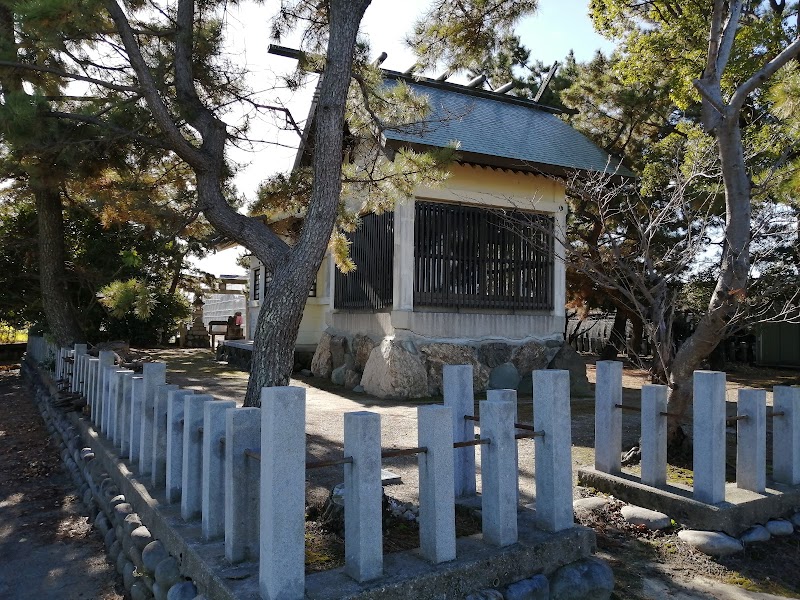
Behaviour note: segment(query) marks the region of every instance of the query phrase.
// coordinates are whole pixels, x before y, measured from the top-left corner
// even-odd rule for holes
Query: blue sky
[[[548,64],[564,58],[572,48],[578,61],[588,61],[599,48],[608,53],[614,46],[595,32],[588,14],[588,0],[540,0],[538,13],[523,20],[517,30],[524,44],[531,49],[531,56]],[[274,1],[258,5],[247,4],[229,7],[228,24],[231,29],[231,58],[239,64],[245,64],[250,72],[249,85],[256,90],[270,88],[282,73],[290,73],[294,67],[294,61],[268,54],[268,19],[275,6]],[[252,122],[250,137],[263,141],[254,143],[248,151],[236,150],[231,155],[241,166],[236,181],[239,190],[247,199],[252,199],[260,181],[271,174],[291,169],[298,138],[293,132],[277,130],[273,119],[268,118]],[[403,46],[404,37],[428,4],[428,0],[373,0],[362,23],[362,31],[369,37],[374,55],[386,50],[388,57],[383,66],[388,69],[403,71],[413,63],[413,55]],[[199,267],[218,275],[242,272],[234,263],[239,251],[229,250],[200,261]],[[296,120],[301,121],[306,117],[313,87],[310,83],[306,89],[292,94],[282,92],[278,94],[280,101],[291,110]],[[233,113],[225,120],[232,124],[238,121],[242,115]],[[297,45],[297,39],[286,39],[280,43],[289,46]],[[271,103],[276,93],[267,93],[262,100]]]

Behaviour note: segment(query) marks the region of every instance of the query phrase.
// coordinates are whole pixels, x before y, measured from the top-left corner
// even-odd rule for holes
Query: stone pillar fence
[[[89,419],[98,435],[105,437],[121,459],[127,457],[133,477],[155,492],[163,492],[166,503],[180,506],[181,519],[200,525],[205,542],[223,541],[225,557],[230,563],[258,560],[260,598],[302,599],[305,593],[305,486],[307,470],[343,464],[345,486],[345,573],[360,583],[387,577],[383,557],[381,463],[384,458],[414,455],[418,456],[419,488],[420,556],[433,565],[456,560],[455,499],[476,494],[476,447],[480,446],[483,540],[491,546],[504,547],[518,542],[518,439],[535,438],[537,526],[549,532],[573,527],[569,378],[568,371],[533,371],[534,424],[516,423],[517,401],[515,390],[493,390],[475,411],[471,366],[444,366],[444,404],[418,407],[418,447],[398,450],[381,450],[380,414],[364,411],[344,413],[344,450],[341,459],[306,463],[305,420],[306,389],[294,387],[263,388],[260,408],[239,408],[233,403],[168,384],[165,363],[145,363],[142,375],[114,365],[113,353],[101,352],[99,358],[90,357],[84,344],[65,350],[32,335],[27,354],[61,379],[66,390],[85,399]],[[784,435],[797,437],[797,427]]]
[[[772,420],[773,468],[772,480],[776,483],[793,486],[800,484],[800,387],[777,386],[773,388],[773,407],[767,408],[767,393],[763,390],[738,390],[737,415],[728,417],[726,411],[726,374],[721,372],[695,371],[693,382],[693,496],[695,500],[712,505],[725,502],[726,428],[736,427],[736,487],[763,495],[767,484],[767,421]],[[595,470],[613,475],[621,473],[620,459],[622,448],[622,410],[641,412],[641,483],[651,487],[666,488],[667,470],[667,420],[679,417],[667,411],[668,387],[659,385],[644,385],[641,392],[641,406],[624,405],[622,401],[622,363],[615,361],[598,361],[595,402],[596,420],[596,451]]]

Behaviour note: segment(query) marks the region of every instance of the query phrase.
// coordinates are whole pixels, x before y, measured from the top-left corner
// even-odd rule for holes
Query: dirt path
[[[58,446],[51,442],[43,422],[32,400],[22,386],[18,371],[0,371],[0,598],[7,600],[75,600],[79,599],[122,600],[122,587],[114,568],[106,562],[102,540],[90,525],[69,478],[63,469]]]

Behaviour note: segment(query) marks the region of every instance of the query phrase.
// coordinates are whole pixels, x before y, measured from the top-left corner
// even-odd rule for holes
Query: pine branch
[[[124,92],[132,92],[139,93],[141,89],[131,86],[111,83],[103,80],[68,72],[55,68],[4,60],[0,60],[0,67],[4,67],[39,72],[50,73],[64,78],[87,82],[112,90]]]

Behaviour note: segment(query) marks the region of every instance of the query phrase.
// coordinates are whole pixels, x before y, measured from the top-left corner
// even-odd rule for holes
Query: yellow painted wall
[[[452,168],[452,176],[439,188],[420,187],[415,194],[417,198],[423,200],[437,200],[478,205],[488,205],[546,212],[556,212],[565,208],[565,188],[561,183],[543,176],[478,166],[455,164]]]

